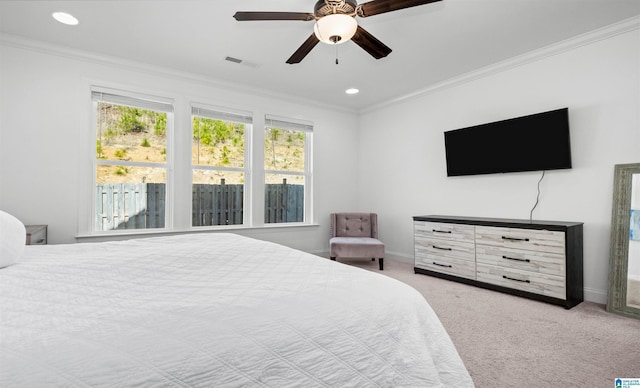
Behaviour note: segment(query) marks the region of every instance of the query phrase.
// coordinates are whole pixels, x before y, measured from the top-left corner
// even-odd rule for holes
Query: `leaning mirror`
[[[640,319],[640,163],[616,165],[614,171],[614,184],[610,255],[609,284],[607,311]]]

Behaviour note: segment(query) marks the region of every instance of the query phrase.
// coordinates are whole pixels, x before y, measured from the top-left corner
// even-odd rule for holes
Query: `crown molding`
[[[359,114],[372,111],[401,102],[454,87],[509,70],[570,51],[580,47],[588,45],[629,32],[640,29],[640,16],[636,16],[556,43],[531,51],[527,53],[498,62],[449,79],[405,95],[359,110]]]
[[[398,97],[360,110],[350,109],[343,106],[328,104],[311,99],[299,98],[292,99],[289,95],[263,89],[253,88],[243,84],[231,83],[201,75],[124,59],[80,50],[8,34],[0,33],[0,44],[12,47],[88,62],[180,80],[198,84],[205,84],[211,87],[229,89],[236,91],[268,98],[273,98],[296,103],[308,103],[320,108],[360,114],[372,111],[401,102],[457,86],[509,70],[569,51],[625,33],[640,29],[640,15],[544,47],[512,58],[489,65]]]
[[[273,98],[293,103],[305,103],[316,107],[353,114],[358,112],[354,109],[346,108],[342,106],[329,104],[306,98],[298,97],[293,98],[287,94],[274,92],[269,90],[251,87],[244,84],[227,82],[211,77],[199,74],[186,72],[173,69],[125,59],[72,48],[10,34],[0,33],[0,45],[43,53],[49,55],[118,68],[187,82],[217,88],[227,89],[265,98]]]

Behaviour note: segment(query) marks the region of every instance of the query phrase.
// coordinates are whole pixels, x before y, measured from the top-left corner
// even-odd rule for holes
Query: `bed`
[[[279,245],[228,233],[198,233],[106,242],[25,247],[19,261],[0,270],[0,387],[410,387],[469,387],[474,385],[447,333],[424,298],[412,288],[394,279]]]

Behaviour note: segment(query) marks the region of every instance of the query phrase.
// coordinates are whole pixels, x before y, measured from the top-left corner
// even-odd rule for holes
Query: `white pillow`
[[[26,229],[22,222],[13,216],[0,210],[0,269],[11,265],[17,262],[23,254],[26,242]]]

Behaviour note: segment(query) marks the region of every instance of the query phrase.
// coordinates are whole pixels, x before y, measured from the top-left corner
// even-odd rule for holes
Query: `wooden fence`
[[[134,229],[155,228],[164,228],[165,201],[166,195],[165,184],[149,183],[136,183],[134,184],[101,184],[97,186],[96,195],[96,230]]]
[[[223,178],[220,184],[194,184],[192,194],[192,226],[227,225],[243,224],[243,199],[244,185],[226,185]]]
[[[136,183],[134,184],[98,184],[96,192],[96,230],[164,228],[166,191],[165,183]],[[222,179],[220,184],[194,184],[192,192],[192,226],[228,225],[243,224],[243,214],[244,185],[226,184]],[[304,215],[304,186],[288,184],[284,179],[282,184],[265,184],[265,223],[302,222]]]
[[[265,223],[299,222],[303,222],[304,202],[304,185],[297,185],[287,184],[284,178],[282,184],[265,184]]]

